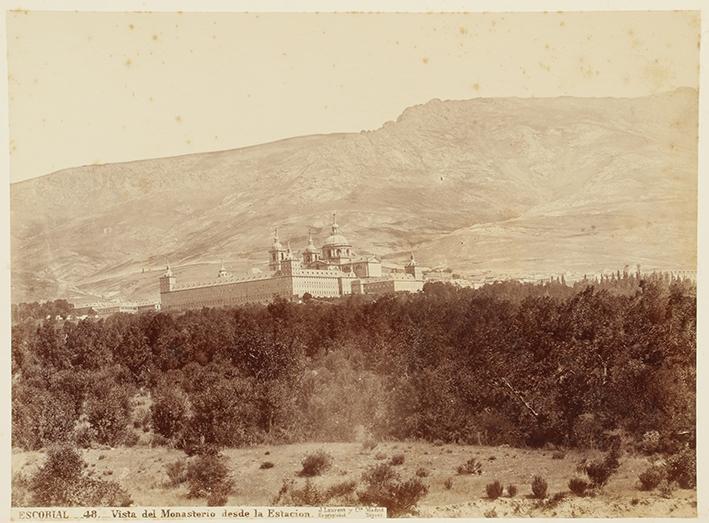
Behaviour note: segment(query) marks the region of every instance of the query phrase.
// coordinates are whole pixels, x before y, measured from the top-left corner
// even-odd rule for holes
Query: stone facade
[[[300,255],[294,254],[289,243],[286,247],[281,243],[276,228],[269,254],[269,272],[264,274],[231,275],[222,266],[215,280],[203,283],[178,284],[170,266],[160,279],[161,310],[177,311],[210,307],[224,307],[255,303],[269,303],[276,297],[291,300],[300,300],[306,293],[315,298],[335,298],[353,294],[382,294],[390,292],[417,292],[423,289],[423,277],[412,256],[403,273],[383,274],[381,261],[374,256],[357,256],[348,240],[340,232],[333,213],[331,232],[320,249],[316,248],[309,233],[307,246]]]

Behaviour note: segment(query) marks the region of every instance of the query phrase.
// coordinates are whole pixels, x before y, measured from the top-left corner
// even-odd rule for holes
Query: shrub
[[[32,496],[30,488],[30,482],[28,478],[21,473],[13,475],[11,482],[11,506],[16,507],[23,507],[32,506]]]
[[[663,498],[671,498],[675,487],[675,484],[667,479],[663,479],[658,486],[658,490],[660,494]]]
[[[273,463],[269,461],[266,461],[262,463],[259,468],[263,470],[272,468],[275,466],[274,463]]]
[[[199,455],[187,466],[186,479],[188,483],[188,497],[206,497],[209,504],[211,502],[217,504],[221,501],[226,502],[226,499],[232,488],[233,482],[229,475],[229,471],[224,458],[221,454],[208,453]]]
[[[518,491],[517,485],[511,484],[507,486],[508,497],[515,497]]]
[[[488,498],[493,500],[499,498],[503,493],[503,487],[499,480],[495,480],[495,481],[486,485],[486,493]]]
[[[96,431],[96,439],[98,443],[114,446],[123,442],[126,435],[126,430],[130,421],[130,396],[126,388],[110,380],[101,380],[92,382],[92,386],[88,389],[85,404],[87,420]]]
[[[393,455],[390,461],[390,465],[397,466],[402,465],[405,461],[405,455],[403,454],[396,454],[394,455]]]
[[[696,451],[692,449],[686,449],[683,451],[671,456],[667,460],[667,477],[670,482],[674,481],[682,488],[687,489],[696,488]]]
[[[84,476],[82,472],[86,464],[76,450],[70,447],[65,446],[50,449],[47,459],[30,480],[28,484],[34,506],[128,506],[132,504],[132,500],[126,491],[116,482],[92,479]]]
[[[167,475],[169,479],[168,485],[174,487],[179,485],[183,483],[187,480],[187,467],[185,461],[181,459],[176,461],[165,466]]]
[[[356,482],[351,480],[335,484],[328,488],[323,490],[319,489],[309,477],[302,488],[295,488],[293,480],[284,479],[282,486],[274,500],[273,503],[277,505],[298,506],[320,506],[325,504],[334,498],[339,498],[345,501],[345,504],[349,505],[353,504],[351,498],[355,491],[357,486]]]
[[[386,453],[380,452],[375,455],[375,459],[379,460],[383,460],[387,458],[387,455],[385,454]]]
[[[602,487],[607,483],[611,475],[616,472],[619,466],[619,450],[613,447],[603,459],[590,462],[585,464],[585,471],[594,487]]]
[[[567,454],[563,451],[559,450],[552,452],[552,459],[559,460],[564,459],[566,455]]]
[[[482,468],[481,463],[474,457],[469,459],[466,463],[457,467],[458,474],[473,474],[482,475]]]
[[[453,478],[448,477],[444,482],[444,486],[446,490],[451,490],[453,486]]]
[[[534,476],[531,485],[532,492],[535,498],[540,499],[544,499],[547,495],[548,484],[545,479],[540,476]]]
[[[653,490],[658,487],[661,482],[665,477],[666,473],[663,467],[652,465],[638,476],[640,483],[640,490],[649,491]]]
[[[331,455],[322,450],[316,452],[305,456],[302,461],[302,469],[299,474],[300,476],[311,477],[319,475],[330,468],[332,464],[332,459]]]
[[[416,476],[421,477],[428,477],[430,473],[429,472],[426,468],[422,467],[419,467],[416,471]]]
[[[429,488],[422,483],[420,479],[415,477],[405,481],[401,481],[398,474],[392,470],[388,464],[379,464],[367,470],[363,475],[363,480],[368,484],[365,490],[357,493],[357,497],[362,504],[386,507],[388,517],[395,517],[414,513],[419,499],[427,494]]]
[[[189,403],[186,394],[176,386],[169,387],[165,385],[158,388],[153,397],[153,403],[150,408],[151,420],[155,432],[167,439],[178,440],[182,435],[188,420]]]
[[[368,451],[370,451],[377,447],[378,444],[376,440],[372,438],[367,438],[367,439],[363,441],[362,446],[363,450]]]
[[[326,502],[333,498],[344,498],[346,499],[353,495],[357,487],[357,483],[353,480],[347,480],[333,485],[329,487],[325,492]]]
[[[589,487],[589,483],[585,479],[578,477],[574,477],[569,480],[568,486],[571,492],[572,492],[578,496],[584,496],[586,491]]]
[[[397,474],[388,463],[382,463],[368,468],[362,475],[362,479],[365,483],[372,484],[384,484],[397,478]]]

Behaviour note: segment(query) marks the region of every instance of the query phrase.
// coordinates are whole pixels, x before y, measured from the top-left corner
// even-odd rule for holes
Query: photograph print
[[[108,12],[7,11],[11,304],[11,489],[13,513],[33,507],[51,511],[111,507],[116,518],[151,507],[170,518],[190,517],[198,508],[221,516],[245,507],[264,507],[270,517],[295,515],[309,507],[385,508],[386,517],[452,518],[465,517],[697,517],[696,407],[697,221],[700,11],[646,11],[411,13]]]

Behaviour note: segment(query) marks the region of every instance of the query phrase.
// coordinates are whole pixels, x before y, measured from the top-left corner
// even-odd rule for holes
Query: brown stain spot
[[[128,68],[129,67],[132,65],[132,61],[129,57],[128,59],[126,59],[125,64]]]
[[[561,21],[559,24],[560,27],[564,27],[566,26],[565,21]]]
[[[468,30],[464,27],[462,26],[460,27],[459,28],[459,33],[463,35],[467,34]]]
[[[423,57],[422,60],[421,60],[423,64],[428,64],[429,62],[429,58],[427,57]]]
[[[152,40],[155,41],[159,40],[158,39],[158,35],[157,34],[153,34],[152,36]]]
[[[472,89],[477,92],[479,92],[480,88],[479,82],[478,84],[477,82],[472,85]]]
[[[129,24],[128,26],[130,30],[134,30],[135,28],[133,24]]]
[[[179,115],[178,114],[175,118],[176,122],[178,123],[182,123],[182,117]]]

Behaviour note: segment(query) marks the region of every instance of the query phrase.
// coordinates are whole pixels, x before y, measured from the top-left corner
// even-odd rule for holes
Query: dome
[[[306,254],[307,253],[319,253],[319,250],[314,244],[310,243],[310,245],[309,243],[305,249]]]
[[[332,234],[325,239],[324,246],[337,245],[345,245],[349,246],[350,245],[347,239],[343,235],[339,234]]]

